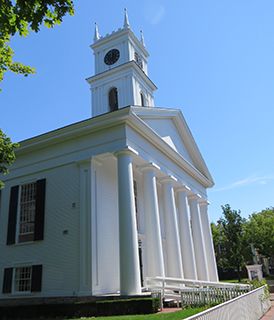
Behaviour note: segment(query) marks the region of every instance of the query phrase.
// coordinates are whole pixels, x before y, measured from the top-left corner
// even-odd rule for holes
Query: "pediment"
[[[143,119],[161,138],[171,147],[182,156],[182,157],[193,165],[194,165],[193,159],[192,159],[190,154],[177,128],[173,120],[171,119],[158,118],[154,119],[150,118],[149,119],[143,118]]]
[[[180,110],[171,109],[155,108],[146,108],[134,107],[134,113],[140,118],[164,141],[185,160],[194,167],[202,174],[207,178],[213,183],[213,180],[202,156],[186,122]]]

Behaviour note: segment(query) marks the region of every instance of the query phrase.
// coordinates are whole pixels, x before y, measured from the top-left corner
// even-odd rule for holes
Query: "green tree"
[[[15,150],[18,146],[18,144],[14,143],[11,142],[10,138],[9,138],[0,130],[0,174],[4,175],[8,173],[8,167],[14,162],[15,158]],[[0,179],[0,189],[3,188],[4,184]]]
[[[216,259],[217,264],[219,267],[219,263],[221,250],[222,243],[221,232],[220,224],[211,223],[211,227],[213,242]]]
[[[244,232],[245,219],[240,216],[240,211],[232,210],[229,204],[224,205],[226,206],[222,206],[223,215],[218,222],[220,252],[217,260],[220,267],[225,270],[228,269],[232,269],[236,271],[238,276],[238,280],[241,281],[241,272],[246,260],[249,250],[249,246],[247,246],[246,240]]]
[[[272,207],[250,215],[246,227],[246,231],[247,237],[249,242],[253,244],[260,254],[268,258],[274,257],[274,208]]]
[[[14,51],[10,46],[11,37],[17,34],[24,36],[28,35],[30,31],[38,32],[42,24],[48,27],[52,27],[61,23],[63,18],[67,13],[73,15],[74,12],[72,0],[0,0],[0,82],[3,80],[5,72],[9,71],[27,76],[27,75],[35,72],[34,68],[25,65],[19,62],[13,62]]]

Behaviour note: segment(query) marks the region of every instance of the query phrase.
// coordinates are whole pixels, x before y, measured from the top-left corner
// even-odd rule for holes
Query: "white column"
[[[78,162],[80,173],[80,236],[80,272],[79,295],[90,295],[92,290],[91,269],[91,161],[89,160]]]
[[[197,273],[196,266],[192,236],[190,224],[189,209],[187,195],[190,190],[187,186],[183,186],[176,190],[177,192],[177,200],[179,231],[181,248],[183,269],[185,279],[192,279],[197,280]]]
[[[138,250],[138,242],[137,227],[135,213],[135,208],[132,163],[132,151],[128,149],[116,152],[118,168],[118,187],[119,209],[119,229],[120,251],[120,289],[121,295],[133,295],[141,293],[141,289],[140,272]]]
[[[183,272],[181,256],[180,242],[178,228],[177,214],[176,210],[174,193],[173,184],[177,180],[171,177],[167,177],[160,180],[162,184],[163,191],[164,209],[164,213],[166,240],[166,255],[167,259],[166,264],[166,276],[169,277],[184,278]]]
[[[205,247],[202,227],[200,215],[200,213],[198,201],[201,197],[198,195],[192,195],[187,199],[189,199],[189,203],[191,216],[191,221],[193,240],[195,256],[197,271],[198,279],[208,281],[209,279]]]
[[[161,234],[161,230],[159,212],[156,180],[155,171],[160,169],[154,164],[152,163],[141,168],[143,172],[144,202],[145,228],[146,253],[147,263],[147,276],[152,277],[160,276],[163,277],[164,275],[164,263],[162,243]]]
[[[204,200],[200,200],[200,211],[201,221],[203,232],[205,246],[207,262],[209,275],[209,280],[212,281],[219,281],[215,255],[213,242],[211,229],[208,217],[208,201]]]

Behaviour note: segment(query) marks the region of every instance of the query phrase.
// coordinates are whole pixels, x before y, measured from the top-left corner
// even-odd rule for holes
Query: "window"
[[[46,180],[42,179],[35,182],[21,185],[13,186],[10,192],[9,217],[8,222],[7,245],[9,245],[20,242],[25,242],[39,240],[43,240],[44,234],[44,222],[45,200],[45,194]]]
[[[19,221],[19,228],[18,240],[19,242],[32,241],[34,237],[35,212],[36,206],[36,183],[30,183],[21,186],[20,198]]]
[[[27,265],[13,268],[4,268],[4,275],[2,293],[6,294],[11,293],[23,293],[40,292],[42,287],[42,265]]]
[[[134,58],[139,67],[143,69],[143,63],[142,59],[138,53],[136,51],[134,54]]]
[[[109,99],[109,105],[110,111],[114,111],[118,109],[118,91],[116,87],[115,87],[111,89],[110,89],[108,97]]]
[[[14,288],[15,292],[30,292],[31,290],[31,278],[32,268],[30,267],[22,267],[20,268],[16,268],[15,271],[15,279]]]
[[[145,106],[145,101],[143,93],[140,93],[141,102],[141,106]]]

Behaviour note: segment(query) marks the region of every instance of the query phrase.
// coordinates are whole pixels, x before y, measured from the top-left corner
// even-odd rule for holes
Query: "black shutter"
[[[45,195],[46,183],[46,179],[41,179],[43,180],[38,180],[36,184],[36,204],[35,221],[34,236],[34,240],[43,240],[44,236],[44,225],[45,205]]]
[[[4,274],[3,285],[2,292],[3,294],[10,293],[11,293],[12,289],[12,282],[13,268],[5,268],[4,270]]]
[[[7,245],[10,245],[15,243],[16,231],[17,210],[18,206],[18,198],[19,186],[15,186],[11,187],[10,195],[9,212],[8,224],[7,241]]]
[[[42,283],[42,265],[33,265],[32,268],[31,289],[31,292],[39,292],[41,291]]]

